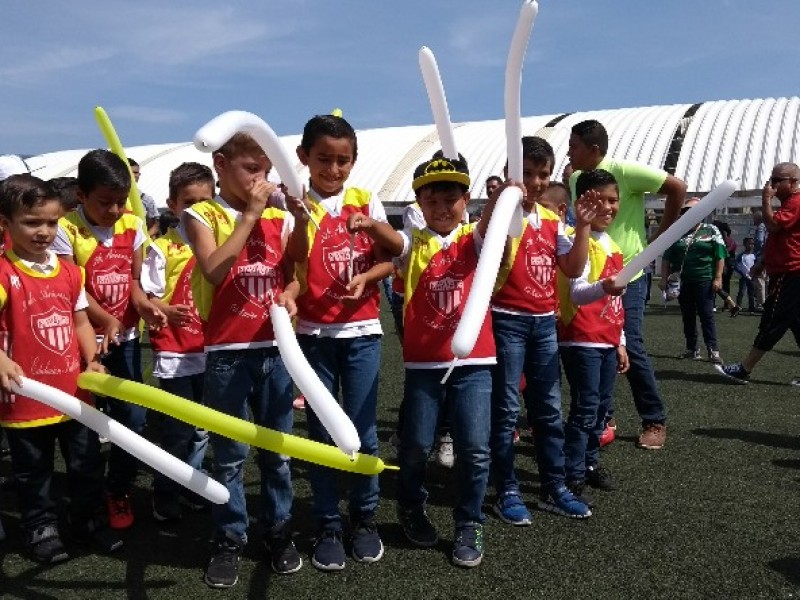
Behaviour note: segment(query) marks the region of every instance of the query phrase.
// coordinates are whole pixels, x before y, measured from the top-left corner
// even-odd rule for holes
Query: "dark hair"
[[[540,137],[536,136],[524,136],[522,139],[522,154],[523,160],[527,159],[537,164],[546,164],[548,161],[553,169],[555,161],[553,148],[547,141]]]
[[[568,188],[562,182],[556,181],[550,181],[548,185],[547,189],[545,189],[544,194],[555,192],[559,192],[562,196],[563,203],[569,204],[570,198],[570,193]]]
[[[49,183],[29,174],[19,174],[8,177],[0,183],[0,214],[10,220],[21,211],[27,211],[50,200],[59,201],[59,196]]]
[[[74,177],[60,177],[49,180],[51,186],[57,194],[61,201],[64,211],[67,212],[74,210],[80,203],[77,195],[78,185],[78,180]]]
[[[159,215],[159,231],[161,235],[165,235],[170,227],[177,227],[180,222],[179,217],[175,215],[172,211],[165,211]]]
[[[755,242],[754,238],[752,237],[746,237],[744,238],[743,239],[743,244],[745,244],[749,241],[754,244]]]
[[[570,132],[577,137],[588,147],[597,146],[602,156],[605,156],[608,150],[608,135],[604,126],[598,120],[586,120],[574,125]]]
[[[305,152],[309,153],[317,140],[324,136],[328,136],[337,139],[345,138],[351,140],[354,162],[357,158],[357,139],[355,131],[349,123],[344,118],[332,115],[316,115],[309,120],[305,125],[303,131],[300,145]]]
[[[612,185],[617,186],[617,182],[614,176],[610,173],[601,169],[594,169],[581,172],[576,181],[576,196],[579,197],[589,190]]]
[[[134,167],[134,166],[138,167],[140,166],[138,162],[132,158],[128,157],[128,162],[129,166]]]
[[[265,152],[255,139],[248,134],[243,132],[237,132],[217,150],[213,154],[220,154],[227,159],[233,159],[243,155],[266,156]]]
[[[490,181],[496,181],[502,185],[503,181],[502,178],[496,175],[490,175],[485,181],[485,186],[486,184],[487,186]]]
[[[169,197],[174,200],[183,187],[194,184],[209,184],[212,190],[214,189],[215,181],[212,171],[208,166],[195,162],[185,162],[178,166],[170,173],[169,184]]]
[[[107,150],[97,149],[89,152],[80,159],[78,166],[78,187],[84,194],[88,194],[99,186],[105,186],[118,190],[129,190],[131,186],[131,177],[129,166],[115,154]]]
[[[721,232],[728,236],[731,236],[732,232],[729,224],[723,221],[715,220],[712,224],[718,228]]]

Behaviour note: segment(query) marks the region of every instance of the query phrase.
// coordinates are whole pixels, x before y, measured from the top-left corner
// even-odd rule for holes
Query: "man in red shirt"
[[[749,353],[743,362],[715,367],[721,374],[740,384],[748,383],[750,374],[755,366],[770,349],[779,341],[800,315],[800,167],[793,163],[779,163],[773,168],[771,177],[766,183],[762,192],[763,219],[769,233],[764,250],[763,260],[769,279],[768,292],[757,336]],[[775,211],[772,207],[772,200],[775,196],[780,200],[780,207]]]

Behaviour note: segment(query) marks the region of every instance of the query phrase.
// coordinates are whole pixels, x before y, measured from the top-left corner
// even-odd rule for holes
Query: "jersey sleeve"
[[[625,161],[621,165],[622,177],[623,181],[618,183],[634,193],[656,193],[660,190],[667,178],[668,173],[662,170],[638,163]]]
[[[56,236],[49,249],[55,254],[73,257],[74,255],[74,249],[72,241],[67,231],[61,222],[59,223]]]

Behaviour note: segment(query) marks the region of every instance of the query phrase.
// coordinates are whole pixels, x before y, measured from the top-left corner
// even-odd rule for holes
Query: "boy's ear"
[[[296,151],[298,158],[304,166],[308,166],[308,156],[306,152],[302,147],[303,146],[298,146],[296,150]]]
[[[218,152],[213,154],[212,159],[213,165],[215,170],[218,175],[220,171],[224,169],[225,163],[225,158],[223,154]]]
[[[166,203],[169,209],[174,213],[176,208],[176,203],[174,199],[170,197],[168,197],[166,201]]]
[[[10,221],[6,216],[2,215],[0,215],[0,228],[2,228],[2,230],[8,230],[10,225]]]

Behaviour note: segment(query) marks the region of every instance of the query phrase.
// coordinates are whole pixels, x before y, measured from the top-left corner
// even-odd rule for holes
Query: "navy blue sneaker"
[[[616,481],[610,471],[598,464],[587,468],[586,475],[586,481],[591,487],[602,490],[611,491],[617,489]]]
[[[576,498],[570,490],[564,485],[542,495],[537,504],[539,509],[559,515],[571,518],[582,519],[590,517],[592,513],[588,506]]]
[[[743,385],[749,383],[750,374],[746,371],[741,363],[732,363],[734,364],[722,365],[714,365],[716,370],[722,375],[738,384]]]
[[[417,546],[424,547],[431,547],[437,544],[438,540],[438,534],[434,526],[423,508],[415,508],[405,509],[398,507],[398,517],[407,539]]]
[[[345,550],[342,541],[342,530],[338,528],[323,528],[320,532],[314,547],[312,557],[312,563],[314,567],[324,571],[339,571],[344,569],[346,557]]]
[[[378,533],[376,523],[371,519],[366,519],[357,523],[353,529],[352,536],[352,556],[357,562],[370,563],[376,562],[382,558],[384,553],[384,547]]]
[[[464,525],[456,528],[455,537],[452,554],[452,560],[455,565],[468,568],[477,567],[481,562],[484,554],[483,541],[483,530],[481,524],[473,523],[468,523]]]
[[[506,492],[499,497],[494,507],[494,511],[503,522],[515,526],[527,526],[531,524],[531,515],[521,497],[517,492]]]

